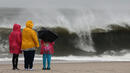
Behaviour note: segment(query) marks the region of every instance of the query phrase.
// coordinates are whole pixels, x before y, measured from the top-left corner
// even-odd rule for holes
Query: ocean
[[[87,62],[100,61],[130,61],[130,33],[130,10],[116,10],[96,9],[85,8],[83,9],[63,8],[53,9],[31,8],[0,8],[0,61],[11,61],[12,54],[9,54],[9,45],[8,38],[9,34],[12,30],[14,22],[15,23],[20,24],[22,28],[21,31],[24,27],[25,29],[25,24],[27,20],[32,20],[34,23],[34,30],[37,31],[42,27],[44,27],[52,31],[57,34],[59,38],[55,41],[55,43],[54,48],[55,52],[51,60],[77,61],[83,61]],[[40,47],[36,52],[35,60],[42,60],[42,55],[38,54],[40,53]],[[23,55],[20,55],[20,60],[23,60]]]

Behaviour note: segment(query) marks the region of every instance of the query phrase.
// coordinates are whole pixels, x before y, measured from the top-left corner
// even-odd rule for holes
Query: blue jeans
[[[47,68],[50,68],[51,60],[51,54],[43,54],[43,68],[46,68],[46,60],[48,65]]]

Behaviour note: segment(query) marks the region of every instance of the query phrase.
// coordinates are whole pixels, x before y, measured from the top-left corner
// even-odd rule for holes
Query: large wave
[[[0,8],[0,34],[0,52],[1,54],[9,52],[8,51],[8,36],[12,29],[14,23],[17,23],[21,25],[23,29],[25,27],[25,23],[27,20],[31,20],[35,23],[34,28],[36,31],[41,27],[44,27],[54,31],[54,32],[58,34],[59,38],[56,41],[55,48],[55,52],[54,56],[67,56],[71,55],[76,56],[95,56],[102,55],[105,53],[107,53],[109,55],[118,55],[123,55],[127,53],[122,53],[122,50],[129,50],[130,46],[129,47],[130,39],[130,29],[129,31],[130,27],[130,17],[129,10],[108,10],[84,9],[58,9],[51,9],[53,10],[45,9],[34,9],[16,8]],[[39,51],[39,49],[37,52],[38,55]]]

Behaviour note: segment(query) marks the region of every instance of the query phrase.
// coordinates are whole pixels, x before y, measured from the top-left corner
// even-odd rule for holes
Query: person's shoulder
[[[26,30],[28,28],[23,28],[23,30]]]
[[[37,32],[33,29],[31,29],[33,33],[35,33]]]
[[[34,31],[32,29],[28,28],[24,28],[23,31]]]
[[[21,31],[23,32],[28,31],[28,30],[29,29],[25,28]]]

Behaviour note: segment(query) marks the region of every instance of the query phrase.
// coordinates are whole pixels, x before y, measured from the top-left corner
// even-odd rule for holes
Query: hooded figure
[[[21,45],[22,43],[21,30],[20,31],[21,27],[19,24],[14,24],[13,29],[14,30],[10,33],[9,38],[9,49],[11,54],[12,52],[13,56],[12,60],[13,70],[17,70],[15,69],[20,70],[17,68],[18,62],[18,57],[21,52]]]
[[[22,43],[21,30],[20,31],[21,27],[19,24],[14,24],[13,29],[14,30],[10,33],[9,38],[9,47],[10,53],[17,54],[21,53],[21,43]]]
[[[24,52],[24,66],[25,70],[29,70],[27,69],[32,70],[33,64],[35,53],[35,47],[38,48],[39,47],[39,43],[38,39],[37,34],[32,28],[33,26],[33,22],[31,21],[27,21],[26,24],[26,28],[23,29],[22,34],[22,49]]]
[[[29,50],[27,49],[32,48],[39,47],[39,43],[37,35],[37,33],[32,29],[33,25],[32,21],[27,21],[26,24],[26,28],[23,29],[22,36],[22,50]]]

